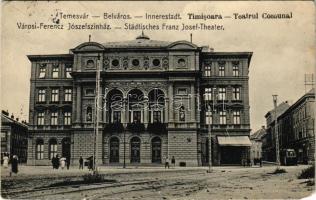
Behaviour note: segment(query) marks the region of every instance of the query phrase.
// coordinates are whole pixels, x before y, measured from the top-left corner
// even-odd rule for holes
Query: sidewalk
[[[188,171],[206,171],[210,168],[204,166],[202,167],[172,167],[166,170],[163,166],[159,167],[155,166],[156,167],[142,166],[127,166],[125,169],[120,166],[99,166],[98,171],[105,174],[116,174],[137,173],[164,172],[171,171],[175,172]],[[13,174],[12,177],[37,176],[47,175],[52,177],[57,176],[75,176],[84,174],[89,173],[89,169],[85,168],[83,170],[79,170],[77,166],[71,166],[68,171],[65,167],[62,171],[61,167],[57,170],[53,170],[51,166],[35,166],[19,165],[19,174]],[[269,169],[269,168],[273,169],[277,166],[271,165],[267,166],[260,167],[258,166],[247,167],[239,166],[216,166],[212,167],[213,172],[230,171],[239,171],[250,170]],[[1,178],[7,177],[6,178],[10,176],[11,165],[6,169],[1,166]],[[304,168],[308,165],[299,165],[297,166],[281,166],[281,168]]]

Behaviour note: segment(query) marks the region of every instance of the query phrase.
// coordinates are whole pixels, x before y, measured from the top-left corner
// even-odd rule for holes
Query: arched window
[[[49,142],[49,159],[51,159],[57,155],[57,143],[56,139],[50,139]]]
[[[87,107],[86,112],[86,122],[92,122],[92,108],[91,107]]]
[[[153,123],[163,122],[163,114],[165,106],[164,103],[165,101],[164,94],[160,89],[154,88],[156,89],[151,90],[148,95],[149,101],[149,120],[152,124]]]
[[[185,121],[185,111],[184,106],[181,106],[179,110],[179,121]]]
[[[143,123],[143,119],[144,101],[144,95],[142,91],[138,89],[132,89],[128,94],[128,99],[127,97],[128,102],[129,112],[129,122],[132,123]]]
[[[43,159],[44,157],[44,143],[43,139],[37,139],[36,142],[36,159],[39,160]]]

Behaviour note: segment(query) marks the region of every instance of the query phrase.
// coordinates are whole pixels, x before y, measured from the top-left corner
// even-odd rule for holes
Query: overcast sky
[[[132,16],[143,15],[147,12],[160,14],[169,13],[181,13],[183,20],[178,22],[172,21],[164,21],[168,23],[189,23],[193,24],[200,21],[188,21],[186,13],[204,13],[228,15],[233,17],[233,13],[261,13],[265,12],[272,13],[285,13],[292,12],[294,17],[290,20],[236,20],[230,19],[205,21],[210,24],[224,24],[225,31],[144,31],[153,40],[175,41],[180,40],[190,40],[189,35],[193,32],[193,42],[199,46],[208,45],[218,51],[252,51],[253,55],[250,65],[250,71],[249,75],[251,128],[256,130],[265,124],[264,114],[273,108],[272,94],[278,94],[279,102],[288,100],[294,102],[304,94],[304,74],[315,72],[315,15],[313,2],[158,2],[41,2],[2,2],[1,55],[1,108],[21,117],[21,107],[23,111],[22,118],[26,120],[28,116],[29,102],[30,72],[31,66],[26,56],[32,54],[51,54],[68,53],[70,49],[88,40],[88,35],[92,34],[92,40],[100,43],[112,41],[133,40],[141,31],[114,30],[107,31],[101,30],[89,31],[75,30],[71,31],[65,30],[58,31],[38,30],[19,30],[16,22],[32,23],[36,22],[51,23],[53,14],[57,11],[72,14],[80,14],[85,12],[90,15],[103,15],[104,12],[127,13]],[[110,22],[112,26],[122,26],[125,21],[118,20]],[[83,22],[109,22],[103,19],[96,19]],[[134,19],[129,22],[149,23],[150,21]],[[67,24],[70,20],[61,21]],[[161,22],[151,22],[157,24]]]

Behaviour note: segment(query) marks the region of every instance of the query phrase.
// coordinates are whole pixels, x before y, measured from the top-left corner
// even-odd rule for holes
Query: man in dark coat
[[[83,161],[84,163],[82,156],[80,156],[79,163],[79,169],[83,169]]]
[[[18,173],[18,159],[16,155],[14,155],[12,159],[11,166],[11,171],[14,173]]]

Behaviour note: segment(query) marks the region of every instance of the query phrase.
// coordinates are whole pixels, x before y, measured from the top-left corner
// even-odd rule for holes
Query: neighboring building
[[[250,156],[252,160],[262,158],[263,154],[262,153],[262,139],[266,134],[267,133],[265,127],[266,126],[261,126],[263,127],[250,136],[251,144],[252,142],[251,151],[251,156]]]
[[[312,89],[304,95],[286,110],[283,114],[278,117],[278,129],[280,140],[280,149],[295,149],[298,159],[299,163],[305,163],[311,162],[315,160],[315,97],[315,89]]]
[[[274,109],[268,112],[265,116],[266,120],[267,128],[266,130],[267,134],[263,136],[262,141],[262,146],[263,160],[273,162],[277,161],[276,160],[276,150],[275,146],[276,144],[275,125],[275,114],[278,117],[286,111],[290,106],[287,101],[285,102],[283,102],[277,106],[276,111],[276,113]]]
[[[25,121],[19,122],[18,118],[15,119],[13,115],[12,114],[9,118],[9,113],[6,111],[2,111],[1,116],[1,161],[4,153],[8,153],[10,156],[17,155],[19,160],[19,162],[24,163],[27,161],[27,151],[28,131],[28,127]]]
[[[251,144],[249,138],[250,133],[248,75],[252,52],[214,52],[206,47],[199,47],[192,43],[185,41],[166,42],[153,40],[143,34],[131,41],[102,43],[86,42],[70,50],[70,54],[44,55],[28,55],[31,62],[30,120],[30,131],[28,163],[38,165],[50,165],[50,159],[57,154],[70,158],[73,163],[77,163],[80,156],[85,158],[93,155],[95,118],[96,70],[100,65],[100,90],[103,98],[100,106],[100,133],[97,139],[97,163],[102,164],[122,164],[125,156],[126,163],[137,164],[162,163],[165,156],[175,157],[176,165],[191,166],[207,165],[209,161],[209,123],[212,137],[212,159],[214,165],[227,164],[241,164],[242,158],[248,157]]]

